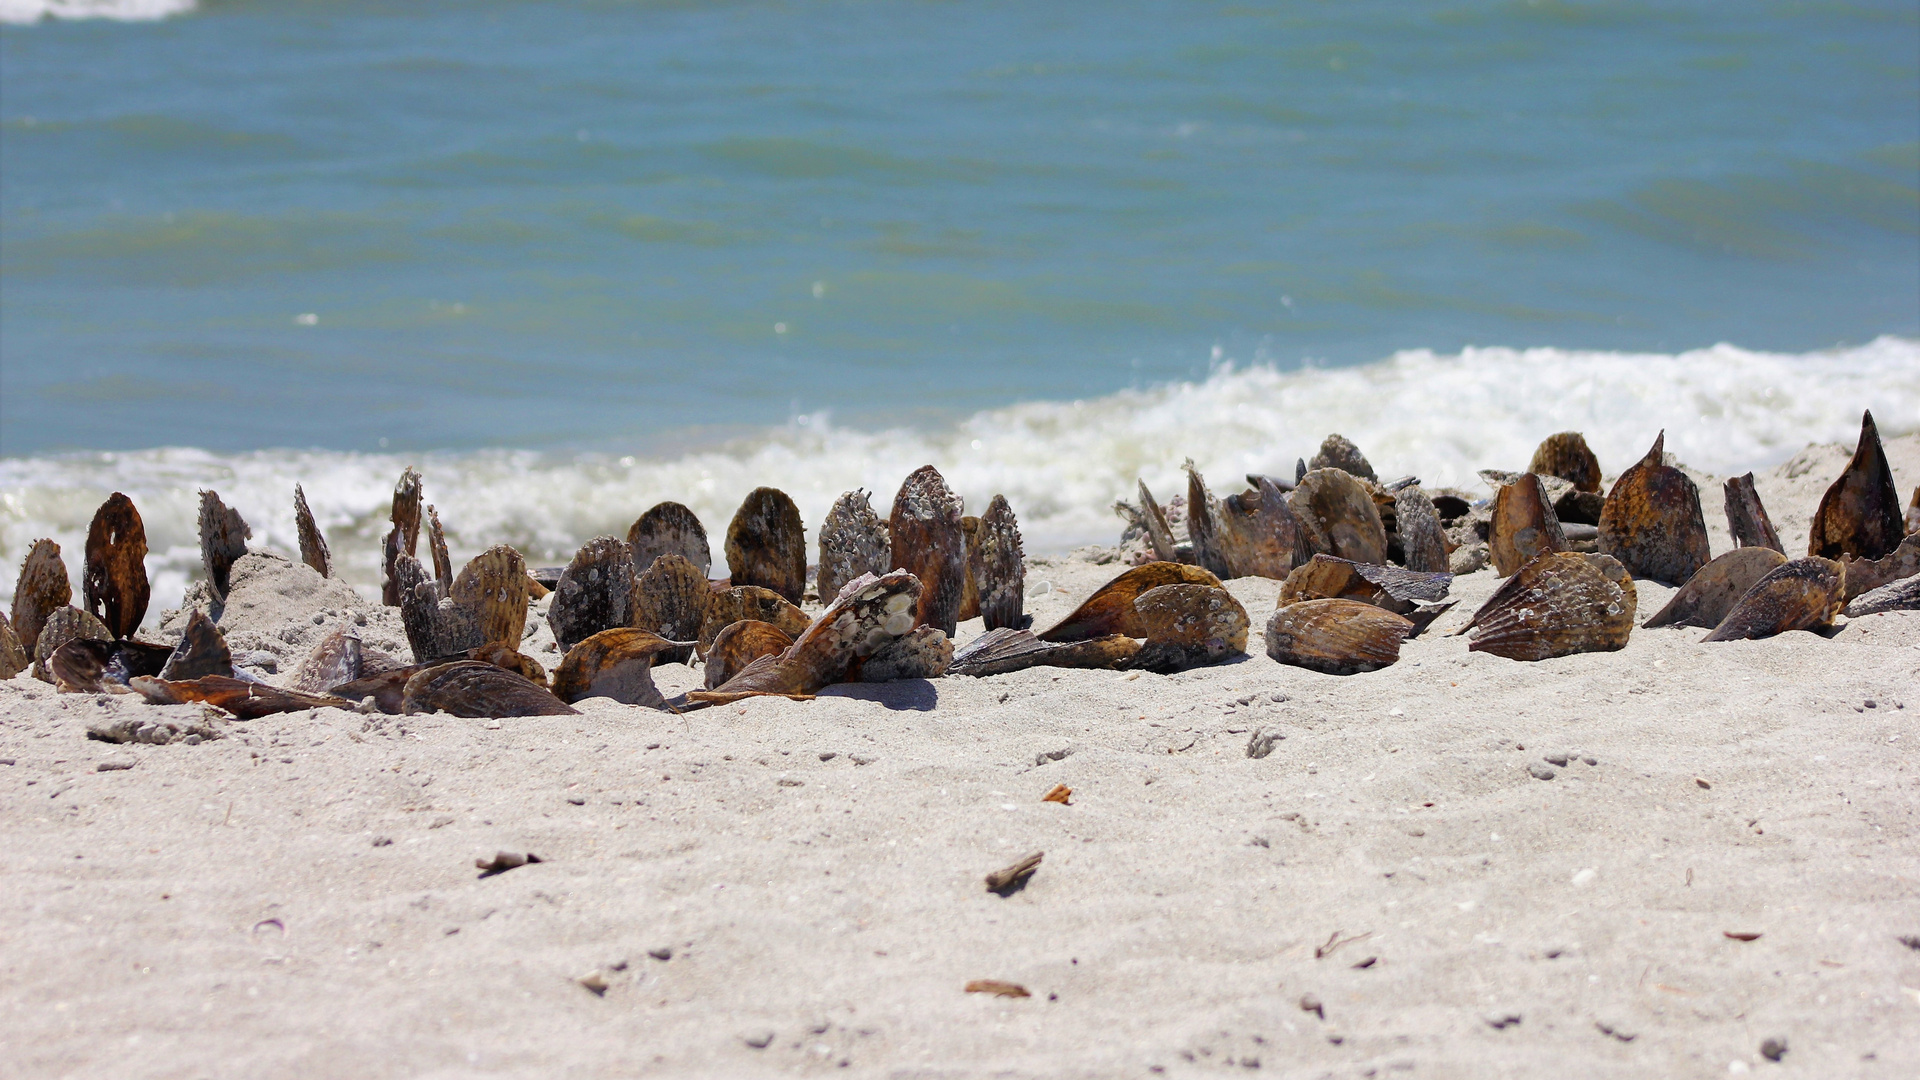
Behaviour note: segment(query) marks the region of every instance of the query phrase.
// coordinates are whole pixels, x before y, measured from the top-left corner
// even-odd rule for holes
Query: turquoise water
[[[237,0],[150,21],[56,20],[0,27],[0,455],[187,445],[226,453],[284,446],[397,453],[506,447],[663,456],[822,413],[850,429],[937,428],[1015,400],[1073,400],[1207,376],[1222,363],[1365,365],[1410,347],[1453,353],[1467,344],[1672,353],[1720,342],[1785,353],[1920,333],[1920,11],[1909,1],[1849,4],[1376,2],[1252,4],[282,2]],[[37,14],[42,0],[0,0],[0,18]]]

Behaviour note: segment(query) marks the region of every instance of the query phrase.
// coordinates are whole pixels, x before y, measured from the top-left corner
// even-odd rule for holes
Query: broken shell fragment
[[[664,706],[664,697],[652,681],[651,669],[657,657],[677,647],[676,643],[646,631],[629,628],[614,628],[592,635],[571,648],[554,674],[554,694],[559,700],[570,703],[589,697],[607,697],[624,704],[658,708]]]
[[[13,626],[23,650],[31,657],[42,629],[51,613],[69,604],[72,598],[71,582],[62,558],[59,545],[50,539],[37,539],[22,563],[16,582],[11,609]]]
[[[1458,633],[1473,632],[1468,651],[1487,652],[1514,660],[1533,661],[1583,652],[1614,651],[1624,647],[1633,625],[1637,593],[1623,565],[1611,556],[1570,552],[1544,554],[1528,563],[1499,587]]]
[[[1680,469],[1664,464],[1664,430],[1644,458],[1622,473],[1609,493],[1601,517],[1598,536],[1600,552],[1618,559],[1630,575],[1679,586],[1691,578],[1711,557],[1697,485]]]
[[[579,642],[605,629],[634,626],[637,586],[629,544],[609,535],[589,540],[576,553],[555,586],[547,618],[561,650],[568,650]]]
[[[67,604],[55,609],[49,614],[37,638],[33,653],[33,676],[45,682],[54,681],[47,663],[54,652],[71,640],[82,638],[100,641],[113,641],[113,635],[102,622],[90,613]]]
[[[83,579],[83,594],[86,609],[99,617],[116,639],[131,636],[143,621],[150,598],[150,589],[144,563],[148,548],[144,526],[139,514],[128,496],[115,491],[97,511],[90,526],[86,547],[86,572]]]
[[[1896,550],[1906,531],[1894,482],[1871,411],[1864,413],[1857,448],[1843,474],[1825,491],[1810,527],[1809,555],[1835,560],[1847,555],[1874,561]]]
[[[1593,493],[1600,492],[1602,477],[1601,469],[1595,455],[1580,432],[1562,432],[1550,436],[1538,446],[1527,468],[1527,472],[1544,476],[1555,476],[1568,481],[1579,491]]]
[[[704,656],[721,630],[733,623],[743,620],[754,620],[769,623],[796,639],[807,630],[811,622],[802,610],[771,590],[753,586],[735,586],[711,595],[705,619],[699,629],[697,650]]]
[[[1453,578],[1451,573],[1423,573],[1390,566],[1358,563],[1326,555],[1317,555],[1290,573],[1281,588],[1277,605],[1282,607],[1305,600],[1339,598],[1359,601],[1405,616],[1423,604],[1438,603],[1448,595]]]
[[[158,677],[168,681],[186,681],[208,675],[235,676],[231,653],[220,630],[203,610],[195,609],[191,613],[182,637],[173,649]]]
[[[777,656],[793,644],[793,638],[779,628],[763,621],[746,619],[728,625],[716,635],[706,655],[705,682],[708,689],[716,689],[762,656]]]
[[[554,694],[518,674],[486,662],[465,660],[420,669],[408,679],[403,694],[403,711],[407,714],[442,712],[468,718],[572,714],[576,712]]]
[[[326,707],[350,708],[352,703],[346,699],[324,694],[310,694],[280,688],[256,681],[210,675],[192,680],[170,681],[154,677],[138,677],[130,680],[129,686],[153,704],[179,704],[202,702],[224,710],[243,720],[255,719],[267,715]]]
[[[1737,547],[1706,564],[1679,590],[1659,612],[1642,624],[1644,628],[1692,626],[1706,628],[1716,627],[1738,601],[1765,575],[1788,561],[1785,555],[1769,546]]]
[[[472,559],[454,582],[450,597],[454,602],[469,609],[476,615],[483,642],[500,642],[516,647],[524,636],[531,581],[521,554],[508,545],[496,545]]]
[[[987,631],[1003,627],[1023,627],[1032,621],[1024,612],[1024,556],[1021,536],[1015,515],[1004,496],[995,494],[981,518],[975,541],[969,551],[970,571],[978,591],[980,615]]]
[[[437,583],[428,579],[424,570],[413,556],[399,555],[391,568],[389,581],[398,597],[403,626],[415,660],[421,663],[460,655],[485,642],[476,610],[441,594]]]
[[[1844,568],[1835,561],[1817,556],[1787,561],[1765,574],[1744,594],[1716,627],[1702,641],[1713,642],[1764,638],[1795,630],[1812,630],[1830,625],[1844,603]]]
[[[711,570],[712,560],[709,540],[703,525],[691,509],[677,502],[663,501],[644,512],[629,529],[627,541],[631,549],[635,575],[644,574],[660,556],[678,555],[694,565],[703,579]]]
[[[251,530],[237,510],[227,507],[215,491],[201,490],[198,523],[202,560],[215,603],[223,603],[227,594],[231,567],[246,551],[246,541],[251,535]]]
[[[429,504],[427,509],[429,548],[435,582],[440,586],[441,595],[449,595],[455,579],[444,531],[435,506]]]
[[[849,668],[849,680],[871,683],[941,678],[950,667],[954,652],[952,641],[944,633],[933,627],[919,626],[878,646],[871,655],[859,660]]]
[[[1145,484],[1143,479],[1137,482],[1141,500],[1142,516],[1148,539],[1158,560],[1168,562],[1179,562],[1176,544],[1167,515]]]
[[[1405,567],[1411,571],[1429,573],[1446,573],[1450,570],[1446,535],[1435,504],[1421,488],[1415,486],[1403,489],[1395,494],[1396,531],[1400,541]]]
[[[1139,642],[1121,633],[1063,644],[1042,641],[1027,630],[1004,627],[977,637],[955,652],[946,674],[982,677],[1016,671],[1036,666],[1119,669],[1127,667],[1141,647]]]
[[[296,484],[294,502],[295,522],[301,561],[316,571],[324,578],[331,577],[331,561],[330,552],[323,533],[317,524],[305,498],[301,486]]]
[[[836,500],[822,524],[819,537],[818,595],[824,602],[837,595],[847,582],[867,573],[883,574],[891,567],[891,547],[887,523],[881,520],[871,507],[868,493],[862,488],[844,493]]]
[[[904,635],[915,628],[914,614],[921,584],[910,572],[896,570],[878,578],[867,574],[847,584],[832,604],[781,654],[759,658],[714,690],[690,692],[689,700],[723,702],[754,695],[811,695],[824,686],[844,680],[855,663],[869,657],[893,639]]]
[[[1307,466],[1309,471],[1329,468],[1338,469],[1356,477],[1375,482],[1378,478],[1373,468],[1355,444],[1341,434],[1329,434],[1324,440],[1319,450]]]
[[[386,606],[401,606],[400,590],[393,578],[394,566],[400,556],[416,557],[421,518],[421,475],[409,466],[397,482],[392,498],[390,519],[393,524],[384,541],[382,570],[383,602]]]
[[[1267,655],[1280,663],[1334,675],[1347,675],[1377,670],[1397,663],[1402,642],[1415,630],[1414,624],[1404,617],[1374,605],[1348,599],[1332,598],[1307,600],[1280,607],[1270,618],[1266,628]]]
[[[1202,568],[1175,562],[1158,561],[1129,569],[1105,584],[1058,624],[1037,636],[1044,642],[1065,643],[1118,634],[1140,639],[1147,636],[1146,625],[1133,603],[1145,592],[1164,585],[1193,584],[1221,587],[1220,579]]]
[[[932,626],[951,636],[955,631],[964,591],[966,572],[966,553],[960,500],[951,493],[939,471],[929,464],[907,476],[895,498],[889,521],[892,568],[912,573],[921,583],[914,624]]]
[[[1920,572],[1920,534],[1907,536],[1892,553],[1876,560],[1869,560],[1844,557],[1839,560],[1845,568],[1845,595],[1849,600],[1861,594]]]
[[[1183,466],[1188,478],[1187,506],[1188,510],[1187,528],[1193,551],[1193,562],[1223,580],[1235,576],[1222,549],[1219,520],[1221,508],[1192,460],[1187,458]]]
[[[732,585],[769,588],[797,606],[804,599],[807,563],[804,525],[796,505],[783,491],[761,486],[748,495],[732,519],[724,545]]]
[[[1242,604],[1222,587],[1182,583],[1158,586],[1143,593],[1133,602],[1145,632],[1146,643],[1132,659],[1129,666],[1165,674],[1219,662],[1244,653],[1251,620]]]
[[[1914,575],[1863,593],[1846,606],[1845,613],[1849,618],[1858,618],[1883,612],[1901,610],[1920,610],[1920,575]]]
[[[1288,499],[1290,509],[1307,528],[1315,550],[1359,562],[1382,564],[1386,562],[1386,533],[1370,489],[1344,469],[1323,468],[1310,471],[1302,477]]]
[[[1725,511],[1731,535],[1737,547],[1763,547],[1784,553],[1784,548],[1754,486],[1753,474],[1749,472],[1742,476],[1731,478],[1724,482]]]
[[[1538,475],[1527,473],[1498,489],[1490,522],[1489,549],[1498,577],[1510,576],[1528,561],[1542,554],[1567,550],[1568,543]]]
[[[13,628],[11,621],[4,613],[0,613],[0,681],[10,679],[31,665],[31,658]]]

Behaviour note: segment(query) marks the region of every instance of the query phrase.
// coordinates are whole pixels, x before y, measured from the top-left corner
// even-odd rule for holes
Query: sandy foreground
[[[114,745],[85,739],[87,725],[117,711],[198,719],[201,709],[59,693],[25,674],[0,686],[0,1071],[19,1077],[559,1077],[810,1074],[910,1077],[1095,1077],[1259,1073],[1301,1077],[1920,1076],[1920,612],[1853,619],[1834,635],[1703,645],[1703,630],[1636,630],[1626,650],[1527,664],[1471,652],[1452,635],[1497,583],[1485,570],[1455,581],[1459,605],[1381,672],[1338,678],[1274,664],[1258,640],[1279,583],[1255,578],[1227,583],[1255,618],[1247,659],[1178,675],[1037,669],[998,677],[836,687],[812,703],[763,698],[683,716],[588,700],[578,716],[488,721],[321,710],[224,725],[229,737],[192,746]],[[283,674],[345,610],[331,592],[229,616],[237,649],[279,646]],[[1758,479],[1789,552],[1803,551],[1809,514],[1851,448],[1821,447]],[[1122,567],[1036,557],[1028,568],[1029,608],[1047,626]],[[1039,850],[1046,859],[1024,890],[988,893],[982,876]],[[1920,437],[1887,444],[1903,494],[1920,480]],[[473,859],[503,848],[547,861],[482,878]],[[1717,482],[1700,476],[1716,554],[1728,547]],[[978,978],[1020,983],[1026,999],[964,992]],[[655,669],[668,693],[696,685],[698,670]],[[1672,591],[1639,583],[1640,621]],[[1281,736],[1265,758],[1248,756],[1256,732]],[[367,639],[399,633],[376,607]],[[609,985],[599,997],[575,980],[597,970]],[[1057,783],[1072,788],[1071,806],[1041,801]],[[1759,1052],[1769,1038],[1788,1047],[1777,1064]]]

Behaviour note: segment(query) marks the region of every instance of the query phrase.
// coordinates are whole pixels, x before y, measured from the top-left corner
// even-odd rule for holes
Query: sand
[[[683,716],[589,700],[579,716],[489,721],[322,710],[221,725],[227,737],[197,745],[113,745],[85,739],[87,725],[120,713],[204,721],[204,710],[58,693],[24,675],[0,685],[0,821],[5,825],[0,1046],[8,1075],[27,1077],[589,1077],[811,1074],[900,1077],[1145,1077],[1233,1073],[1307,1077],[1710,1076],[1910,1077],[1920,1072],[1920,951],[1899,938],[1920,934],[1920,612],[1852,619],[1837,633],[1705,646],[1701,629],[1635,631],[1626,650],[1526,664],[1469,652],[1454,630],[1497,584],[1486,570],[1455,582],[1461,604],[1382,672],[1338,678],[1274,664],[1255,637],[1245,660],[1173,676],[1037,669],[993,678],[835,687],[812,703],[763,698]],[[225,616],[245,649],[276,654],[283,679],[318,634],[356,610],[344,594],[252,600]],[[1808,516],[1847,450],[1819,447],[1758,480],[1789,549],[1803,551]],[[1031,560],[1029,608],[1045,626],[1121,568],[1061,558]],[[982,876],[1036,850],[1046,858],[1023,891],[989,894]],[[1228,584],[1263,626],[1279,583],[1245,578]],[[1920,439],[1888,445],[1904,493],[1920,478]],[[505,848],[545,860],[483,878],[473,860]],[[1716,482],[1703,490],[1718,553],[1727,547]],[[979,978],[1023,985],[1025,999],[964,992]],[[398,636],[389,614],[359,604],[375,636]],[[697,670],[660,668],[668,692],[694,686]],[[1672,593],[1641,582],[1640,620]],[[1257,733],[1279,737],[1264,758],[1247,753]],[[1057,783],[1072,788],[1071,805],[1041,801]]]

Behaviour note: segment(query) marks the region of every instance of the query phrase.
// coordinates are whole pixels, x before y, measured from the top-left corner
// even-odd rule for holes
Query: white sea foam
[[[0,24],[33,24],[46,18],[76,20],[81,19],[104,19],[118,21],[153,21],[188,12],[195,8],[196,0],[0,0]]]
[[[1582,430],[1610,475],[1639,457],[1662,428],[1670,450],[1691,465],[1723,475],[1776,464],[1811,442],[1853,442],[1863,407],[1872,409],[1885,435],[1920,430],[1920,341],[1884,337],[1861,347],[1800,355],[1759,353],[1725,345],[1674,355],[1476,348],[1453,356],[1413,350],[1365,367],[1284,371],[1223,363],[1208,379],[1078,401],[1027,403],[983,412],[942,431],[852,432],[818,415],[723,448],[662,459],[546,455],[512,450],[410,456],[280,449],[225,455],[187,448],[0,460],[0,589],[11,590],[13,568],[36,537],[55,537],[77,576],[89,517],[110,491],[125,491],[138,504],[148,529],[156,608],[174,602],[197,569],[196,490],[213,487],[253,525],[253,545],[295,551],[290,491],[301,482],[345,576],[363,587],[373,583],[392,483],[404,465],[419,466],[458,556],[505,540],[539,563],[564,561],[584,538],[624,532],[638,513],[662,498],[686,502],[702,517],[718,552],[728,519],[755,485],[780,486],[796,499],[811,529],[842,490],[864,485],[883,516],[902,477],[914,467],[933,462],[976,511],[997,491],[1010,499],[1032,552],[1114,540],[1120,527],[1111,503],[1132,496],[1137,476],[1167,496],[1185,490],[1178,465],[1190,455],[1223,494],[1247,471],[1286,475],[1332,431],[1353,438],[1384,477],[1415,474],[1432,486],[1478,487],[1478,468],[1523,468],[1540,438],[1560,430]]]

